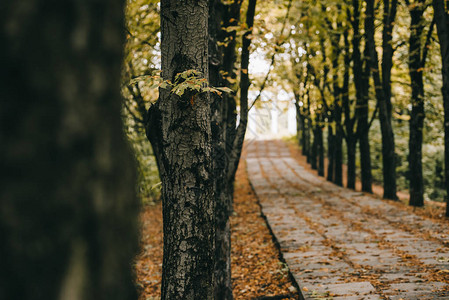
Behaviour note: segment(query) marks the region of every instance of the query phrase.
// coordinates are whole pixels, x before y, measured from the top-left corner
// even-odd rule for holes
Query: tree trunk
[[[305,110],[304,114],[306,123],[305,130],[305,140],[304,138],[305,145],[304,149],[306,157],[307,157],[307,163],[311,163],[312,158],[311,153],[312,155],[311,134],[312,129],[313,131],[313,126],[311,121],[310,102],[310,92],[308,88],[306,93],[307,99],[307,107],[303,109]]]
[[[369,85],[370,71],[369,48],[365,44],[364,53],[364,61],[361,60],[359,47],[360,41],[358,40],[353,44],[354,74],[354,81],[356,89],[357,105],[356,113],[357,115],[357,137],[359,141],[361,175],[362,191],[372,193],[372,170],[369,137],[370,124],[368,120],[369,114]],[[357,23],[360,19],[356,17]],[[361,16],[359,12],[357,16]],[[358,0],[353,1],[358,3]],[[358,29],[358,22],[356,26]]]
[[[295,104],[296,118],[297,138],[298,146],[301,147],[302,147],[302,133],[304,126],[303,117],[301,114],[301,108],[299,104],[299,93],[298,95],[295,91]]]
[[[370,61],[375,88],[375,93],[379,108],[379,118],[381,126],[382,142],[383,183],[384,187],[384,193],[383,197],[389,199],[397,200],[396,189],[396,172],[394,135],[391,120],[391,85],[390,81],[393,50],[391,45],[392,25],[394,21],[394,16],[388,13],[389,16],[384,16],[382,65],[382,81],[380,77],[378,57],[375,45],[374,32],[374,0],[366,0],[366,12],[365,29],[367,40],[367,47],[369,47]],[[392,0],[392,6],[395,12],[396,1]],[[384,5],[389,6],[389,1],[384,1]]]
[[[449,217],[449,14],[447,13],[448,9],[447,5],[443,0],[433,0],[433,4],[436,24],[440,45],[442,59],[442,63],[443,85],[442,90],[444,106],[444,113],[445,151],[444,155],[445,159],[445,170],[444,172],[445,176],[446,198],[447,203],[446,210],[446,216]]]
[[[226,151],[226,139],[225,104],[227,100],[216,94],[211,94],[212,103],[211,110],[212,154],[213,171],[215,198],[215,205],[216,231],[215,240],[214,299],[232,299],[231,274],[231,261],[230,256],[231,248],[230,219],[229,219],[233,194],[229,194],[226,178],[229,161]],[[224,86],[228,86],[227,81],[220,73],[225,67],[230,69],[229,62],[225,62],[229,65],[224,66],[223,57],[223,52],[228,50],[218,44],[219,40],[223,42],[228,33],[220,28],[224,25],[228,27],[229,14],[229,6],[222,5],[221,1],[215,0],[210,2],[209,13],[209,84],[215,87]]]
[[[2,103],[0,111],[1,174],[0,205],[0,299],[137,299],[132,263],[138,248],[138,214],[139,202],[135,194],[136,172],[131,153],[124,136],[121,115],[120,79],[124,38],[123,23],[124,1],[70,1],[49,3],[45,0],[19,1],[3,0],[0,12],[0,94]]]
[[[362,130],[362,134],[360,135],[359,142],[360,158],[361,170],[361,175],[362,191],[372,193],[372,179],[371,164],[370,147],[368,130]]]
[[[318,139],[318,175],[320,176],[324,176],[324,153],[323,134],[323,128],[320,124],[317,129]]]
[[[215,242],[214,195],[210,117],[211,119],[210,97],[208,93],[198,93],[187,89],[182,96],[178,96],[167,89],[160,88],[159,100],[149,109],[147,129],[147,135],[153,147],[159,167],[162,185],[164,244],[162,279],[162,299],[214,299],[214,246]],[[174,82],[177,74],[193,69],[201,72],[204,78],[209,78],[208,63],[208,26],[209,0],[188,1],[162,0],[161,4],[162,78]]]
[[[328,159],[327,178],[325,178],[329,181],[333,181],[333,177],[334,173],[333,169],[334,167],[334,148],[335,150],[334,141],[334,137],[333,128],[331,124],[331,122],[329,122],[328,129],[328,136],[327,140],[328,144]]]
[[[336,103],[334,108],[335,118],[336,124],[341,124],[336,126],[336,132],[334,138],[334,148],[335,146],[334,153],[334,183],[340,186],[343,186],[343,171],[342,166],[343,162],[342,141],[343,141],[341,123],[342,114],[341,113],[341,107]]]
[[[345,136],[347,148],[347,187],[350,188],[355,189],[356,175],[356,134],[354,131],[355,117],[351,117],[351,106],[349,102],[349,78],[351,57],[350,52],[350,46],[348,37],[349,33],[347,27],[343,34],[345,48],[344,55],[344,65],[343,84],[341,92],[342,101],[344,112],[345,118],[344,123],[346,131],[346,136]]]
[[[355,189],[356,176],[356,139],[352,136],[353,137],[348,136],[347,143],[347,159],[348,163],[347,164],[347,186],[348,188]]]
[[[314,126],[313,124],[313,140],[310,156],[310,160],[311,168],[315,170],[319,169],[318,168],[318,149],[319,141],[318,143],[319,137],[319,132],[318,134],[319,127],[316,123]]]
[[[411,81],[411,86],[412,90],[411,99],[412,108],[410,122],[409,151],[409,158],[410,199],[409,204],[413,206],[424,206],[424,190],[422,164],[422,152],[423,130],[425,114],[424,109],[424,95],[423,74],[422,72],[425,62],[422,61],[422,35],[424,28],[423,20],[424,6],[424,1],[419,1],[410,7],[411,23],[410,25],[411,31],[409,42],[409,70]]]

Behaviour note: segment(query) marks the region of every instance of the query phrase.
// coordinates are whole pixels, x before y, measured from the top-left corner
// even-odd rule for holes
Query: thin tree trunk
[[[214,294],[214,299],[232,299],[230,247],[231,249],[230,219],[230,203],[232,203],[232,194],[229,193],[226,182],[227,168],[229,161],[226,151],[226,124],[224,121],[225,100],[220,96],[215,94],[211,94],[212,101],[211,112],[211,126],[213,151],[212,155],[214,180],[216,232],[215,239],[215,268],[214,275],[215,279]],[[223,51],[227,50],[218,44],[219,41],[224,41],[227,32],[222,29],[223,23],[228,22],[228,6],[223,5],[219,0],[210,1],[209,16],[209,84],[216,87],[221,86],[227,86],[227,81],[221,76],[221,72],[226,66],[223,65]]]
[[[299,94],[296,91],[295,94],[295,104],[296,118],[297,138],[298,146],[302,147],[302,132],[304,128],[303,116],[301,114],[301,108],[299,104],[300,98]]]
[[[334,173],[333,169],[334,167],[334,147],[335,149],[334,142],[334,137],[333,128],[331,124],[331,122],[329,122],[328,129],[328,135],[327,139],[328,145],[328,159],[327,178],[325,178],[329,181],[333,181],[333,177]]]
[[[1,143],[0,158],[0,299],[64,299],[109,300],[137,299],[132,263],[138,248],[138,216],[139,202],[135,194],[136,172],[129,146],[125,140],[121,115],[122,103],[120,88],[124,38],[124,1],[69,1],[49,3],[44,0],[22,1],[2,0],[0,12],[0,139]]]
[[[344,55],[344,65],[343,84],[341,92],[343,106],[345,118],[344,123],[346,131],[346,136],[345,136],[347,148],[347,187],[350,188],[355,189],[356,175],[356,141],[357,143],[356,134],[354,131],[355,118],[351,117],[351,107],[349,101],[349,88],[350,64],[351,60],[349,39],[348,38],[349,33],[346,27],[343,34],[345,48]]]
[[[445,170],[444,172],[445,176],[446,198],[447,203],[446,210],[446,216],[449,217],[449,17],[447,4],[442,0],[433,0],[433,4],[436,23],[437,31],[439,39],[442,59],[442,63],[443,85],[442,89],[444,109],[444,129],[445,135],[444,139],[445,143],[445,150],[444,154],[445,160]]]
[[[318,139],[318,175],[320,176],[324,176],[324,153],[323,134],[323,126],[319,125],[317,129]]]
[[[206,93],[201,94],[188,90],[181,96],[171,93],[169,89],[161,88],[158,101],[149,109],[147,129],[147,135],[153,147],[159,167],[162,184],[164,247],[162,278],[162,300],[181,299],[214,299],[214,264],[215,225],[214,188],[212,157],[212,146],[210,94]],[[209,78],[208,61],[208,26],[209,0],[188,1],[164,0],[161,2],[162,78],[174,82],[175,76],[187,70],[194,69],[202,73],[205,78]]]
[[[369,85],[370,71],[369,48],[365,44],[364,55],[365,59],[363,61],[364,67],[357,71],[359,75],[354,75],[356,86],[356,93],[359,93],[357,97],[357,112],[358,119],[357,130],[357,134],[359,141],[360,158],[362,191],[372,193],[372,171],[370,147],[369,136],[370,125],[368,120],[369,114]],[[359,57],[357,60],[354,56],[354,66],[358,65],[362,66],[362,62],[360,58],[360,51],[354,50],[354,54],[358,53]]]
[[[310,160],[311,168],[315,170],[319,169],[318,168],[318,156],[319,134],[318,132],[319,128],[317,124],[316,123],[313,127],[313,140],[310,157],[311,157]]]
[[[347,167],[347,187],[355,190],[356,174],[356,139],[353,137],[348,137],[347,142],[347,162],[348,160]]]
[[[337,124],[340,124],[340,126],[336,125],[336,132],[334,138],[334,179],[334,183],[340,186],[343,186],[343,171],[342,167],[343,161],[342,140],[343,141],[341,125],[341,117],[342,119],[341,112],[341,107],[336,103],[334,108],[335,116],[335,120]]]
[[[371,164],[370,147],[368,129],[362,133],[359,139],[360,160],[361,168],[361,175],[362,191],[372,193],[372,181]]]
[[[310,102],[310,92],[309,87],[307,90],[306,94],[307,98],[307,106],[305,109],[305,118],[306,122],[305,137],[305,152],[307,159],[307,161],[310,165],[312,159],[312,155],[311,157],[312,152],[311,137],[311,133],[313,129],[313,126],[311,121]]]
[[[240,81],[240,117],[234,140],[232,140],[232,150],[229,154],[229,166],[227,174],[227,181],[230,188],[232,188],[234,183],[235,177],[240,159],[248,120],[248,93],[250,85],[249,74],[248,69],[249,65],[251,38],[252,30],[253,26],[257,0],[249,0],[249,2],[246,17],[246,28],[249,28],[242,37],[242,51],[241,58]]]

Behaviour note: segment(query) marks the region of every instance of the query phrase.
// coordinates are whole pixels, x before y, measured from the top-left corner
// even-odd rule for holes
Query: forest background
[[[258,3],[251,46],[249,73],[252,84],[249,93],[249,107],[287,95],[296,104],[298,117],[298,135],[304,154],[308,155],[313,168],[322,169],[321,173],[338,184],[342,184],[342,164],[348,165],[349,178],[362,177],[363,162],[370,158],[370,170],[372,183],[383,185],[382,125],[379,116],[380,107],[371,73],[375,68],[370,62],[369,44],[366,30],[367,14],[365,1],[340,1],[266,1]],[[416,205],[421,206],[427,200],[443,202],[445,198],[444,171],[444,113],[442,92],[442,61],[431,1],[375,1],[374,35],[379,66],[388,69],[388,58],[381,55],[389,51],[391,58],[391,78],[380,71],[386,80],[383,87],[391,91],[390,101],[386,100],[391,120],[391,129],[394,133],[395,182],[399,191],[409,193],[411,181],[422,172],[422,185]],[[126,98],[125,106],[126,130],[135,150],[139,163],[140,184],[139,193],[144,202],[153,202],[158,198],[159,190],[157,169],[150,145],[144,135],[144,120],[147,109],[158,97],[158,79],[154,72],[160,69],[160,26],[158,1],[136,0],[128,2],[126,11],[127,21],[127,41],[122,90]],[[418,160],[410,155],[410,149],[421,143],[422,138],[422,150],[417,149],[422,155],[422,171],[410,171],[410,160]],[[417,73],[422,75],[423,95],[414,97],[411,78]],[[241,36],[245,31],[243,20],[247,3],[242,4],[242,19],[237,26],[229,26],[223,29]],[[360,151],[355,151],[355,146],[364,132],[368,135],[369,146],[359,144]],[[360,79],[368,83],[366,97],[356,85]],[[228,78],[237,96],[239,78]],[[421,61],[413,74],[413,56],[409,54],[417,54]],[[320,164],[320,153],[327,156],[330,163],[324,171],[324,163]],[[411,136],[410,124],[416,124],[412,130],[421,132],[423,137]],[[390,40],[388,38],[388,25],[392,28]],[[396,191],[386,198],[394,198]],[[391,24],[387,25],[389,13]],[[237,44],[239,54],[242,47]],[[240,63],[238,55],[236,65]],[[364,189],[369,191],[368,184]]]

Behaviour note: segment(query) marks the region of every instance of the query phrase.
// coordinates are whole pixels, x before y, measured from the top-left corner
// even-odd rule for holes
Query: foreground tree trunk
[[[449,8],[447,2],[440,0],[433,0],[434,12],[438,36],[439,38],[441,52],[443,67],[442,65],[443,83],[442,91],[444,106],[444,113],[445,151],[444,155],[445,159],[445,169],[444,173],[445,175],[446,197],[447,204],[446,209],[446,216],[449,217],[449,15],[448,10]]]
[[[138,201],[135,195],[135,172],[132,156],[124,139],[121,114],[120,78],[124,37],[123,32],[123,1],[66,1],[62,3],[49,3],[45,0],[19,1],[2,0],[0,15],[0,96],[2,104],[0,109],[1,173],[0,206],[0,299],[137,299],[132,269],[132,261],[137,250],[138,236]]]
[[[162,299],[214,299],[214,246],[215,242],[214,197],[214,185],[211,154],[211,118],[210,95],[206,93],[198,93],[187,89],[182,96],[178,96],[166,89],[161,88],[158,101],[148,111],[147,134],[155,153],[162,182],[164,245],[162,280]],[[209,0],[186,1],[165,0],[161,2],[162,78],[174,82],[177,74],[193,69],[199,71],[205,78],[209,78],[208,63],[208,26]]]

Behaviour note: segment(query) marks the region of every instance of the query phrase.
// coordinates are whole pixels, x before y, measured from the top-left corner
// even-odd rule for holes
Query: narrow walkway
[[[259,140],[248,143],[246,160],[249,179],[257,195],[270,227],[280,245],[282,254],[305,299],[405,299],[449,299],[449,228],[445,225],[400,209],[389,203],[359,192],[339,187],[306,171],[291,156],[288,148],[284,142],[277,140]]]

